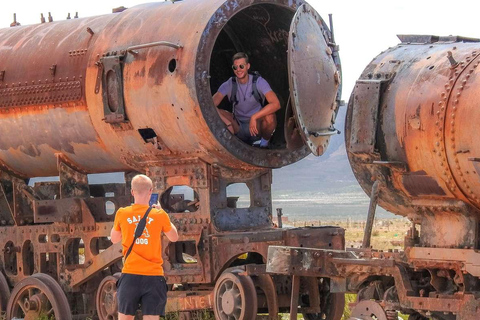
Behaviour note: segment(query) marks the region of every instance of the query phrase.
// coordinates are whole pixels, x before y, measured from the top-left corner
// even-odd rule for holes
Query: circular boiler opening
[[[255,147],[258,143],[244,142],[229,132],[219,116],[215,115],[218,119],[213,123],[209,124],[217,138],[228,150],[249,163],[265,167],[280,167],[297,161],[309,153],[303,143],[292,145],[287,144],[285,134],[285,126],[288,125],[288,119],[293,115],[289,111],[290,87],[289,89],[287,49],[290,25],[295,13],[295,9],[288,7],[288,4],[281,5],[273,4],[255,4],[248,7],[241,9],[233,14],[219,32],[213,45],[210,58],[210,90],[212,95],[216,93],[222,84],[235,75],[232,69],[232,58],[238,51],[248,54],[250,66],[250,77],[257,73],[264,78],[278,98],[281,108],[275,113],[276,119],[276,126],[267,150]],[[232,113],[232,104],[226,95],[218,107]],[[252,95],[254,90],[250,86],[241,91],[242,87],[237,86],[237,100],[241,92],[247,95]],[[271,158],[274,151],[276,159]]]

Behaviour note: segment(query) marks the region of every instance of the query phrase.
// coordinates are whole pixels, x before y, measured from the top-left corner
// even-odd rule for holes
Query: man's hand
[[[250,118],[249,127],[249,129],[251,136],[257,136],[259,132],[258,130],[257,123],[257,118],[254,113],[254,115]]]

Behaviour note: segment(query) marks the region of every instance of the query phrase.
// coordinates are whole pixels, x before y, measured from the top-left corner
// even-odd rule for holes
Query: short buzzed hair
[[[232,63],[236,60],[244,58],[247,64],[249,63],[249,58],[247,54],[243,52],[239,52],[235,54],[232,58]]]
[[[151,179],[148,176],[141,174],[135,176],[132,180],[131,184],[132,190],[139,194],[143,194],[147,193],[153,188],[153,184]]]

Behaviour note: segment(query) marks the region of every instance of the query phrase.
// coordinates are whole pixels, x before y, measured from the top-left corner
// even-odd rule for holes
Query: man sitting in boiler
[[[232,68],[234,72],[235,76],[224,82],[213,96],[213,101],[216,108],[227,95],[232,105],[232,113],[221,109],[217,109],[222,120],[226,125],[231,133],[235,134],[239,138],[246,143],[253,144],[260,140],[259,146],[262,148],[268,148],[270,139],[276,127],[276,117],[275,112],[280,109],[280,104],[276,95],[272,90],[266,80],[257,74],[249,74],[250,65],[247,54],[240,52],[234,55],[232,59],[233,63]]]

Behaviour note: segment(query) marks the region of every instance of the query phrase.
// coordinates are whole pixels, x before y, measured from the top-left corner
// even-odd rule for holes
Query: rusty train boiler
[[[179,230],[180,238],[176,244],[164,240],[164,267],[168,284],[172,287],[167,310],[187,319],[198,310],[212,310],[219,319],[253,319],[258,312],[268,312],[272,318],[290,308],[291,277],[266,275],[265,262],[269,245],[300,245],[344,249],[343,230],[333,227],[286,230],[273,226],[271,193],[271,169],[294,163],[310,153],[321,155],[327,147],[330,137],[337,132],[334,125],[341,89],[340,60],[331,30],[314,9],[302,1],[218,0],[210,1],[190,0],[144,4],[108,15],[0,29],[0,237],[1,241],[0,308],[9,318],[37,318],[45,314],[60,319],[116,319],[115,282],[121,269],[121,246],[111,244],[108,238],[116,208],[131,204],[130,180],[138,172],[145,172],[151,177],[162,204]],[[263,150],[245,144],[227,130],[213,105],[212,95],[231,75],[231,58],[238,50],[250,54],[252,67],[267,79],[279,98],[282,108],[277,114],[278,124],[271,149]],[[318,316],[339,319],[344,297],[326,292],[327,281],[318,279],[302,285],[301,311],[313,319]],[[227,186],[242,182],[250,191],[250,204],[239,209],[227,193]],[[125,183],[91,184],[93,173],[125,172]],[[54,176],[54,181],[34,180],[30,178]],[[179,187],[191,190],[190,195],[175,192]]]
[[[356,305],[352,310],[350,320],[396,320],[399,311],[409,315],[408,320],[471,320],[480,318],[479,246],[480,192],[480,144],[477,137],[480,112],[478,106],[480,50],[480,40],[454,36],[444,37],[432,36],[400,35],[400,44],[381,53],[366,67],[356,85],[349,101],[345,128],[347,153],[356,178],[372,200],[362,248],[343,251],[280,247],[270,247],[267,272],[300,276],[322,276],[331,278],[336,292],[353,292],[358,294]],[[371,225],[376,203],[393,213],[407,217],[413,225],[405,238],[405,252],[375,250],[370,248]],[[278,266],[279,258],[284,263],[283,270]]]
[[[407,306],[435,319],[476,319],[480,317],[478,295],[480,288],[478,281],[479,274],[475,267],[478,263],[480,203],[480,175],[479,166],[480,144],[476,136],[480,113],[477,107],[478,90],[479,40],[460,37],[445,37],[405,35],[400,37],[402,43],[376,57],[358,80],[351,98],[347,117],[348,129],[346,138],[348,155],[356,177],[366,192],[378,198],[379,204],[391,212],[408,217],[412,222],[412,228],[405,240],[405,258],[410,267],[402,279],[405,285],[412,285],[402,290],[397,289],[401,306]]]

